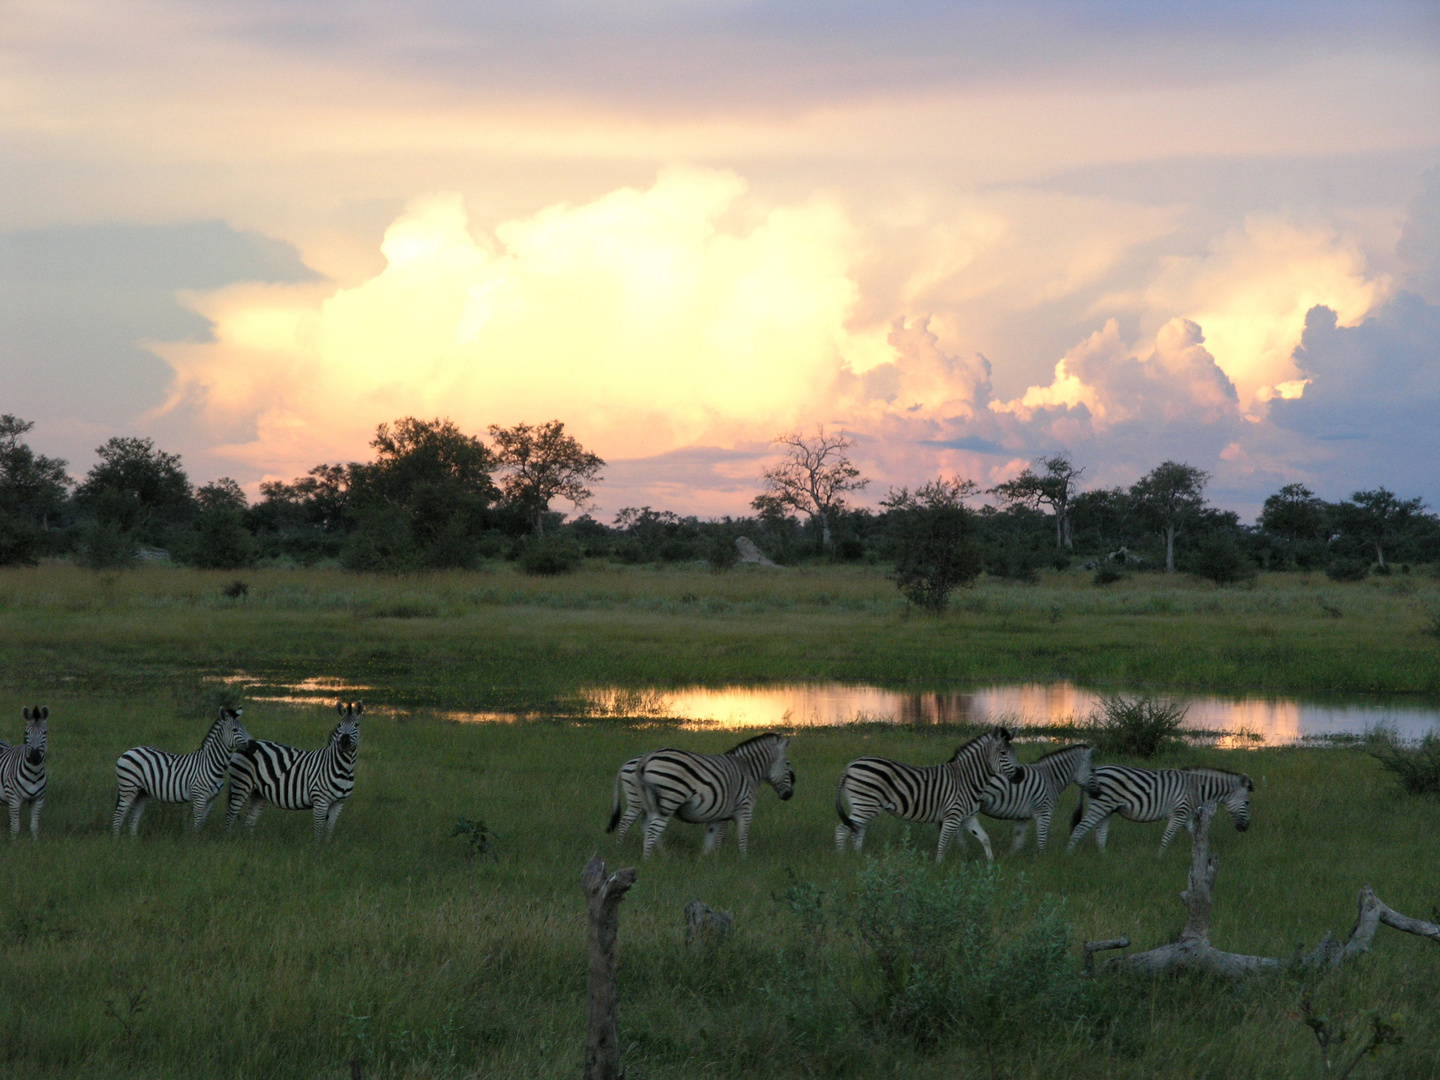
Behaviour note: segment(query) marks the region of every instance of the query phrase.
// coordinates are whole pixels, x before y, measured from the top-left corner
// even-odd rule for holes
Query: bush
[[[237,569],[252,566],[258,555],[258,546],[254,537],[245,527],[243,513],[226,505],[204,509],[196,519],[193,533],[187,538],[180,552],[185,562],[205,569]]]
[[[739,553],[734,538],[721,534],[715,534],[710,538],[707,550],[707,561],[712,572],[722,573],[731,569],[738,563]]]
[[[1102,698],[1099,706],[1084,726],[1087,735],[1101,753],[1150,758],[1167,749],[1185,744],[1181,732],[1188,707],[1172,702],[1163,702],[1145,695],[1130,702],[1117,696]]]
[[[536,575],[557,575],[571,572],[579,566],[583,559],[583,553],[579,543],[571,538],[556,536],[533,538],[523,546],[519,557],[520,567],[526,573]]]
[[[1396,774],[1404,790],[1410,794],[1440,798],[1440,733],[1433,729],[1414,747],[1403,745],[1394,732],[1387,729],[1377,729],[1367,737],[1367,752],[1380,762],[1385,769]]]
[[[87,530],[81,551],[81,563],[91,569],[99,570],[124,568],[133,565],[137,556],[137,547],[134,537],[114,523],[98,520]]]
[[[1127,575],[1110,563],[1105,562],[1097,570],[1093,579],[1093,585],[1103,587],[1125,579]]]
[[[1252,579],[1256,576],[1256,569],[1237,544],[1228,536],[1220,535],[1207,537],[1201,541],[1191,563],[1191,571],[1220,585],[1226,585]]]
[[[980,552],[973,540],[973,514],[961,503],[968,491],[961,482],[938,480],[922,486],[913,496],[904,489],[894,493],[883,503],[889,510],[892,549],[896,558],[892,579],[910,603],[938,615],[946,609],[951,594],[958,588],[972,583],[984,567]]]
[[[1326,569],[1327,576],[1334,581],[1361,581],[1368,575],[1369,565],[1367,561],[1359,559],[1342,557],[1332,561]]]
[[[346,541],[340,552],[339,563],[345,570],[397,574],[414,568],[416,556],[412,535],[407,521],[399,512],[386,509],[375,509],[362,516],[358,530]]]

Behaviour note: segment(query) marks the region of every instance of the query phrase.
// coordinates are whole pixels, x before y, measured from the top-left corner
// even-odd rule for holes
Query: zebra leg
[[[193,829],[198,832],[204,824],[218,796],[218,791],[207,797],[203,795],[197,796],[193,801],[193,810],[192,821]]]
[[[980,843],[985,853],[987,862],[993,862],[993,852],[988,835],[979,822],[978,815],[973,815],[964,820],[965,827]]]
[[[642,858],[648,859],[652,853],[662,848],[662,835],[670,819],[670,814],[661,810],[655,814],[647,816],[644,828],[644,840]]]
[[[127,793],[123,787],[117,790],[117,798],[116,807],[112,821],[112,835],[118,838],[125,820],[131,808],[136,792]]]
[[[1103,829],[1108,828],[1107,821],[1110,811],[1096,802],[1092,800],[1089,808],[1084,817],[1073,829],[1066,848],[1067,853],[1072,852],[1085,834],[1098,825]],[[1101,834],[1097,831],[1097,842],[1103,852],[1104,846]]]
[[[835,835],[835,843],[838,853],[842,855],[845,853],[846,844],[851,832],[843,822],[836,825]]]
[[[941,825],[936,859],[937,863],[942,861],[949,847],[961,824],[961,819],[952,816],[944,819]]]
[[[1167,824],[1166,829],[1162,837],[1159,853],[1161,856],[1177,834],[1183,823],[1193,831],[1193,825],[1189,824],[1188,818],[1177,815],[1172,815]]]
[[[1048,835],[1054,806],[1041,809],[1033,818],[1036,832],[1037,850],[1042,853],[1048,844]]]
[[[753,801],[738,808],[735,819],[737,830],[737,843],[742,856],[747,854],[748,831],[753,813],[754,805]]]
[[[252,792],[249,797],[249,805],[245,817],[246,828],[253,834],[256,823],[264,805],[264,799]]]
[[[312,810],[315,838],[316,842],[321,842],[325,837],[325,829],[328,812],[330,807],[328,803],[317,799],[312,803]]]
[[[1019,853],[1024,847],[1028,833],[1029,821],[1024,818],[1015,822],[1013,832],[1012,853]],[[1037,820],[1037,838],[1044,836],[1039,830],[1039,825]],[[1039,848],[1043,850],[1043,840],[1039,841]]]
[[[707,825],[706,836],[703,852],[707,854],[717,851],[722,846],[729,822],[724,820]]]
[[[9,805],[11,829],[12,837],[18,836],[20,829],[21,802],[17,794],[11,798]]]
[[[1102,853],[1106,850],[1106,846],[1108,835],[1108,831],[1112,821],[1113,815],[1107,815],[1105,819],[1101,822],[1096,831],[1096,840],[1097,846]]]
[[[333,836],[333,832],[337,821],[344,804],[344,800],[339,800],[331,805],[327,815],[326,829],[327,827],[326,837],[327,843]]]
[[[640,817],[644,806],[629,807],[617,828],[616,837],[617,843],[623,843],[626,835],[633,824]]]
[[[45,802],[43,795],[41,797],[31,802],[30,829],[32,835],[32,839],[38,840],[39,822],[40,814]]]
[[[145,793],[138,792],[132,805],[132,814],[130,827],[132,839],[137,838],[140,821],[147,802],[147,797]]]

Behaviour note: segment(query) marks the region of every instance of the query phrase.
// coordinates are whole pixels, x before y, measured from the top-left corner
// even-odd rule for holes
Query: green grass
[[[1276,578],[1239,592],[1145,578],[1100,591],[1061,577],[1034,587],[982,585],[946,620],[906,617],[882,575],[866,570],[714,576],[696,571],[594,570],[556,583],[496,572],[391,581],[320,572],[252,572],[245,602],[219,595],[235,575],[152,569],[104,580],[64,567],[0,572],[0,737],[16,739],[20,704],[50,704],[51,786],[39,843],[0,840],[0,1074],[9,1077],[343,1077],[358,1054],[369,1077],[576,1077],[582,1065],[585,961],[580,869],[595,851],[621,866],[638,858],[638,836],[619,850],[605,833],[615,768],[635,752],[665,744],[721,751],[739,736],[617,722],[462,725],[437,718],[446,709],[560,705],[584,686],[840,677],[911,686],[960,679],[1099,677],[1163,686],[1435,692],[1440,651],[1422,631],[1436,592]],[[924,1055],[900,1039],[855,1023],[848,1000],[833,1001],[832,1036],[818,1042],[791,1017],[784,973],[806,940],[792,912],[773,898],[798,878],[844,902],[860,862],[833,852],[833,785],[846,761],[865,752],[928,763],[948,757],[958,733],[869,727],[798,732],[791,749],[799,786],[788,804],[764,793],[745,861],[730,843],[716,859],[699,857],[700,829],[676,823],[621,909],[622,1037],[632,1078],[988,1076],[984,1063],[950,1043]],[[1440,801],[1407,798],[1373,758],[1350,750],[1192,751],[1159,759],[1240,767],[1256,778],[1254,826],[1242,836],[1220,818],[1214,845],[1222,861],[1211,937],[1220,948],[1288,957],[1326,932],[1349,933],[1357,890],[1368,881],[1392,908],[1426,918],[1440,901]],[[365,718],[357,788],[328,849],[312,844],[309,815],[266,809],[253,839],[222,834],[219,819],[191,837],[183,807],[150,808],[138,844],[109,837],[117,753],[140,742],[188,751],[198,742],[217,691],[198,675],[239,669],[296,677],[345,676],[377,687],[365,696],[401,707]],[[1003,1063],[1001,1075],[1099,1077],[1319,1076],[1314,1037],[1293,1018],[1301,987],[1287,976],[1230,985],[1187,977],[1154,981],[1106,978],[1109,1022],[1097,1031],[1046,1030]],[[1058,815],[1050,852],[1009,856],[1007,826],[992,827],[1004,887],[1062,899],[1075,941],[1129,934],[1139,949],[1170,940],[1183,922],[1184,841],[1157,860],[1160,827],[1116,823],[1105,859],[1089,843],[1069,858],[1060,850],[1073,792]],[[1405,1043],[1352,1076],[1432,1077],[1440,1066],[1440,949],[1382,927],[1371,955],[1321,983],[1315,1003],[1332,1016],[1405,1012]],[[332,725],[333,711],[253,701],[244,718],[256,736],[318,747]],[[736,937],[713,954],[685,949],[682,907],[694,897],[735,914]],[[854,942],[833,934],[822,946],[824,963],[861,996],[868,976]],[[486,820],[500,859],[465,863],[459,816]],[[904,830],[888,818],[872,827],[867,853],[895,852]],[[973,842],[941,874],[979,858]],[[912,830],[917,847],[933,846],[934,828]]]

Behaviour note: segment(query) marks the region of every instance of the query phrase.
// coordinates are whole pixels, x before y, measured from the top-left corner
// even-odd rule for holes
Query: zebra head
[[[1017,757],[1011,744],[1011,731],[1003,726],[997,726],[983,736],[988,742],[986,750],[987,762],[995,774],[1002,776],[1009,780],[1015,780],[1020,774],[1020,768]]]
[[[48,707],[38,706],[32,708],[24,708],[21,713],[26,721],[26,730],[23,743],[25,761],[33,767],[38,767],[44,762],[47,750],[47,723],[49,712]]]
[[[341,755],[352,756],[357,752],[360,737],[359,718],[363,710],[363,702],[346,703],[342,702],[337,704],[337,711],[341,718],[331,737],[331,744],[337,747]]]
[[[1235,787],[1223,798],[1223,804],[1232,817],[1237,831],[1243,832],[1248,829],[1250,822],[1250,804],[1254,786],[1250,776],[1238,773],[1235,777]]]
[[[1093,760],[1094,748],[1087,744],[1078,744],[1075,748],[1078,752],[1073,780],[1082,790],[1090,781],[1094,771],[1094,764]]]
[[[794,795],[795,775],[786,752],[790,739],[784,736],[777,736],[774,741],[768,770],[766,778],[782,801],[788,800]]]
[[[220,715],[222,747],[229,753],[245,753],[253,741],[248,731],[241,721],[242,708],[220,708]]]

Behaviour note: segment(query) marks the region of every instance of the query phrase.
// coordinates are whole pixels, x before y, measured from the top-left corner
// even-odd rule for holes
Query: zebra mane
[[[1009,729],[1002,727],[995,727],[978,734],[957,748],[950,761],[956,761],[970,748],[983,740],[994,736],[998,733],[1002,733],[1007,742],[1010,737]]]
[[[1029,763],[1031,765],[1035,765],[1054,757],[1074,751],[1083,750],[1092,748],[1090,744],[1082,743],[1077,744],[1071,744],[1049,752]]]
[[[1179,770],[1184,774],[1192,776],[1231,780],[1244,786],[1249,790],[1254,791],[1254,783],[1247,774],[1215,767],[1205,766],[1191,766]]]
[[[233,711],[227,707],[219,709],[216,719],[212,721],[202,741],[202,747],[208,743],[212,737],[216,735],[220,730],[222,725],[228,718],[227,714]]]
[[[732,755],[744,748],[763,742],[768,741],[780,740],[784,737],[780,733],[774,732],[766,732],[747,739],[736,745],[726,752],[727,755]]]

